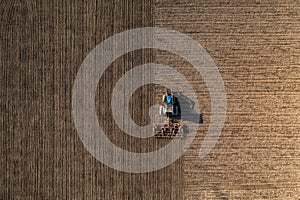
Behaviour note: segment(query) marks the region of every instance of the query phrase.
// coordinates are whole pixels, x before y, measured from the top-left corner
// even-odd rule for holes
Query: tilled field
[[[155,26],[171,28],[187,34],[202,44],[214,59],[224,80],[227,94],[227,116],[225,126],[218,142],[209,155],[203,159],[197,158],[205,133],[199,130],[198,137],[183,158],[184,182],[185,187],[183,191],[185,199],[300,199],[299,174],[300,163],[299,158],[299,109],[300,105],[299,96],[300,83],[299,81],[300,65],[299,16],[300,10],[299,1],[251,1],[218,1],[200,2],[190,1],[162,2],[156,1],[154,18]],[[210,100],[205,85],[191,79],[200,98],[198,103],[202,105],[205,121],[203,131],[207,129],[210,114],[209,105]],[[188,64],[173,56],[166,53],[156,54],[156,60],[181,68],[184,73],[191,74]]]
[[[7,199],[269,199],[300,199],[300,109],[300,2],[291,0],[283,1],[242,1],[178,1],[172,0],[154,1],[102,1],[1,1],[0,41],[1,91],[1,144],[0,199]],[[198,103],[204,117],[204,123],[199,130],[192,145],[182,157],[171,165],[158,171],[141,174],[132,174],[113,170],[95,159],[85,148],[76,132],[72,116],[72,87],[80,65],[88,54],[95,46],[114,34],[133,28],[152,26],[173,29],[186,34],[201,44],[213,58],[220,71],[226,88],[227,98],[227,115],[225,125],[221,136],[209,155],[202,159],[198,158],[199,150],[209,125],[211,113],[211,100],[206,84],[190,63],[178,56],[164,51],[146,49],[134,51],[119,58],[113,63],[100,79],[95,100],[97,117],[107,136],[117,146],[132,152],[148,152],[157,150],[167,144],[168,140],[146,139],[136,138],[123,133],[113,120],[110,102],[113,89],[118,80],[133,67],[150,62],[155,62],[171,66],[186,77],[198,96]],[[150,122],[148,111],[150,107],[160,101],[165,88],[150,84],[138,89],[131,98],[130,107],[131,118],[138,124],[145,125]],[[159,74],[156,78],[163,78],[163,74]],[[155,76],[155,72],[148,75]]]

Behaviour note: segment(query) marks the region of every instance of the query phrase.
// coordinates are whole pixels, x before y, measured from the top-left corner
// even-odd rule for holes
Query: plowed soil
[[[300,199],[300,36],[300,0],[275,1],[270,0],[254,1],[239,0],[185,1],[170,0],[112,1],[104,0],[96,1],[0,1],[0,44],[1,94],[0,199],[195,199]],[[134,28],[152,26],[173,29],[188,35],[201,44],[213,58],[220,71],[226,88],[227,98],[227,117],[221,136],[209,155],[202,159],[198,158],[199,150],[209,125],[211,113],[211,99],[206,85],[202,78],[186,60],[169,52],[147,49],[131,52],[117,59],[109,68],[99,82],[96,98],[96,104],[98,120],[111,141],[121,148],[135,152],[147,152],[156,150],[167,144],[169,140],[145,139],[135,138],[123,133],[114,122],[111,112],[110,100],[114,86],[124,73],[136,66],[150,62],[162,63],[173,67],[183,74],[191,84],[199,97],[198,102],[204,117],[204,122],[191,146],[183,156],[171,165],[158,171],[141,174],[133,174],[116,171],[98,161],[87,151],[76,132],[72,116],[72,88],[78,69],[87,55],[95,46],[114,34]],[[142,87],[135,92],[130,103],[131,118],[138,124],[145,125],[150,122],[148,111],[151,106],[159,102],[165,88],[150,84]]]

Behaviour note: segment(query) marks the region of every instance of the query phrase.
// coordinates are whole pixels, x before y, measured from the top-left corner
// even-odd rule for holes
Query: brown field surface
[[[237,0],[185,1],[169,0],[131,1],[127,0],[63,1],[7,1],[0,1],[0,46],[1,92],[0,199],[154,199],[279,199],[300,199],[300,0],[275,1],[267,0],[256,1]],[[186,77],[198,96],[198,102],[204,117],[204,123],[198,131],[195,139],[184,155],[168,167],[149,173],[134,174],[117,171],[106,166],[97,160],[87,151],[76,132],[72,116],[72,87],[80,65],[91,50],[98,44],[113,35],[129,29],[148,26],[154,26],[172,29],[186,34],[202,45],[212,57],[218,67],[226,88],[227,116],[221,136],[212,151],[204,158],[198,158],[199,150],[209,125],[211,113],[211,101],[208,89],[200,74],[186,60],[169,52],[149,49],[137,50],[124,55],[116,60],[100,79],[95,100],[98,119],[108,138],[119,147],[134,152],[148,152],[156,150],[167,144],[169,140],[145,139],[136,138],[123,133],[114,122],[111,110],[111,94],[116,83],[126,72],[136,66],[150,62],[155,62],[172,66]],[[133,95],[130,102],[130,111],[132,119],[138,124],[145,125],[150,122],[148,111],[151,106],[159,102],[165,88],[150,84],[139,88]]]

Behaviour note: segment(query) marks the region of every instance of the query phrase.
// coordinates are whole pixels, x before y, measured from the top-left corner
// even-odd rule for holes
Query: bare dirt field
[[[0,44],[1,94],[0,199],[183,199],[300,199],[300,22],[300,0],[275,1],[268,0],[256,1],[237,0],[187,1],[168,0],[114,1],[103,0],[97,1],[13,1],[0,1]],[[106,71],[99,81],[95,101],[98,120],[108,138],[115,144],[123,149],[134,152],[148,152],[158,150],[170,141],[152,138],[144,139],[133,137],[123,133],[114,121],[111,111],[111,94],[116,83],[125,73],[136,66],[151,62],[161,63],[171,66],[186,77],[198,96],[198,103],[204,117],[204,123],[198,131],[195,139],[184,155],[168,167],[149,173],[134,174],[117,171],[102,164],[89,153],[78,136],[72,117],[72,89],[76,75],[82,62],[92,49],[110,36],[128,29],[153,26],[172,29],[186,34],[202,45],[212,57],[218,67],[226,88],[227,116],[221,136],[211,152],[203,159],[198,158],[199,150],[208,129],[211,115],[211,101],[207,86],[199,73],[184,59],[168,52],[149,49],[144,49],[131,52],[120,57]],[[151,122],[147,112],[151,106],[160,101],[165,88],[151,84],[138,88],[130,100],[130,115],[137,124],[145,125]]]

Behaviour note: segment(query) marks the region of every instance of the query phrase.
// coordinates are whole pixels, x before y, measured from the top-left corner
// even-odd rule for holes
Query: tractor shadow
[[[183,121],[187,121],[192,122],[198,124],[203,124],[203,115],[200,111],[200,113],[197,113],[195,110],[195,102],[191,99],[186,96],[181,92],[174,92],[175,99],[175,103],[178,105],[180,114],[179,116]],[[181,114],[183,111],[184,115]],[[188,130],[188,127],[187,128]]]

